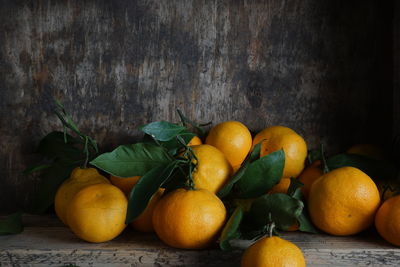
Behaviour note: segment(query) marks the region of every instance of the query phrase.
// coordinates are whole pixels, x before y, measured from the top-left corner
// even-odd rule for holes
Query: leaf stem
[[[268,229],[268,237],[272,237],[273,236],[273,232],[275,228],[275,224],[274,222],[270,222]]]
[[[188,124],[192,126],[199,131],[200,138],[204,136],[206,132],[205,131],[202,127],[207,126],[213,123],[211,122],[202,123],[198,123],[196,122],[191,120],[185,116],[179,108],[178,107],[177,112],[181,120],[182,124],[182,125],[186,127],[187,123]]]
[[[325,155],[325,152],[323,143],[321,143],[321,155],[323,167],[323,173],[325,174],[329,172],[330,171],[328,167]]]

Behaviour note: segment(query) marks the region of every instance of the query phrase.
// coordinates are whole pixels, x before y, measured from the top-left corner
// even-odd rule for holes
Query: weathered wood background
[[[297,0],[241,1],[220,0],[210,1],[187,0],[183,1],[157,0],[144,1],[107,0],[95,1],[27,1],[1,0],[0,8],[0,210],[7,211],[22,207],[28,203],[37,184],[36,178],[23,176],[21,172],[32,160],[32,154],[39,139],[51,130],[62,129],[52,110],[54,97],[61,100],[83,131],[94,136],[106,149],[116,144],[130,142],[138,137],[137,126],[153,120],[178,120],[175,110],[178,106],[194,119],[217,122],[234,119],[244,122],[253,132],[270,125],[279,124],[291,127],[303,135],[312,148],[322,141],[333,151],[341,150],[354,143],[391,140],[393,126],[392,1],[361,1]]]

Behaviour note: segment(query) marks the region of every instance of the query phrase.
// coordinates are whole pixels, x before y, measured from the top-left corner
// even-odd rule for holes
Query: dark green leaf
[[[307,209],[303,209],[303,210],[299,217],[298,216],[299,230],[303,232],[314,233],[319,233],[319,232],[314,226],[310,220],[308,215],[307,213]]]
[[[171,161],[170,157],[163,148],[156,145],[141,143],[130,145],[121,145],[111,152],[102,154],[90,162],[93,165],[106,172],[115,176],[122,177],[142,176],[155,167],[163,166]]]
[[[168,141],[160,141],[160,144],[168,150],[171,155],[176,155],[181,148],[183,148],[183,146],[178,142],[176,138],[174,138]],[[194,136],[196,136],[195,134],[187,131],[183,131],[177,136],[180,136],[186,145],[191,141]]]
[[[22,232],[24,228],[22,222],[22,215],[21,211],[16,213],[12,214],[1,220],[0,221],[0,235],[17,234]]]
[[[179,164],[179,167],[176,168],[169,178],[162,185],[163,188],[165,188],[164,194],[166,194],[176,189],[181,188],[187,185],[188,176],[189,170],[190,172],[189,164]],[[193,165],[193,163],[189,163],[191,164]],[[192,167],[193,170],[193,166]]]
[[[318,160],[322,160],[322,153],[320,149],[314,149],[309,151],[308,150],[307,161],[308,159],[308,164],[312,164],[314,162]]]
[[[29,174],[43,170],[47,169],[47,168],[51,167],[51,164],[39,164],[41,165],[36,165],[29,167],[28,168],[24,170],[23,174],[27,175],[28,174]]]
[[[250,154],[245,160],[241,166],[238,170],[228,182],[223,186],[218,193],[218,196],[221,198],[226,197],[231,191],[234,184],[238,182],[243,176],[246,172],[247,168],[248,168],[250,163],[256,160],[260,157],[261,142],[255,146],[253,150]]]
[[[258,197],[264,194],[280,181],[282,177],[285,160],[285,155],[283,150],[279,150],[265,156],[261,158],[256,160],[250,164],[241,178],[235,185],[235,189],[236,189],[240,198],[253,198]]]
[[[290,177],[290,184],[287,193],[290,196],[296,199],[301,200],[302,198],[301,187],[305,185],[297,179],[292,177],[291,179]]]
[[[66,158],[73,159],[84,158],[84,154],[81,150],[74,146],[78,143],[77,139],[67,134],[67,143],[65,142],[64,137],[64,132],[54,131],[45,136],[40,142],[38,147],[37,152],[47,158]]]
[[[220,237],[219,245],[222,250],[231,250],[232,248],[230,244],[231,239],[240,238],[240,233],[239,229],[243,216],[243,209],[240,205],[236,207],[236,208],[226,224],[224,228]]]
[[[394,164],[390,163],[390,162],[378,160],[359,155],[353,154],[339,154],[334,156],[327,159],[327,165],[330,170],[333,170],[337,168],[348,166],[354,167],[360,169],[376,181],[388,181],[395,180],[399,171]]]
[[[136,218],[143,212],[151,198],[157,191],[164,182],[170,177],[177,165],[176,160],[167,164],[156,167],[152,169],[142,176],[138,182],[133,188],[129,196],[128,207],[126,219],[126,224],[130,223],[130,222]]]
[[[297,222],[297,219],[300,215],[302,211],[304,206],[302,202],[286,194],[276,193],[277,194],[265,195],[260,197],[254,201],[249,212],[246,216],[247,219],[253,229],[254,230],[263,229],[268,222],[269,214],[271,214],[272,221],[273,221],[278,229],[285,230]]]
[[[206,126],[213,124],[211,123],[213,122],[202,123],[198,123],[193,121],[186,117],[180,109],[177,109],[177,111],[181,119],[183,126],[187,127],[185,126],[188,124],[195,128],[198,132],[201,139],[202,138],[206,135],[206,132],[203,127]]]
[[[155,139],[159,141],[168,141],[172,139],[178,135],[178,134],[187,129],[185,127],[181,126],[165,121],[159,121],[157,122],[153,122],[148,124],[141,127],[140,128],[142,131],[151,136]]]
[[[35,193],[35,197],[31,208],[33,213],[42,213],[46,211],[54,202],[55,195],[61,183],[69,177],[73,169],[82,165],[83,161],[78,162],[64,161],[60,160],[52,164],[52,166],[44,170],[43,171],[37,192]]]

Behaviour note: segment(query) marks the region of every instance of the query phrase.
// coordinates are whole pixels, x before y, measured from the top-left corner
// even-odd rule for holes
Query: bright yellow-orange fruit
[[[187,145],[190,146],[201,145],[202,143],[201,139],[197,136],[194,136],[191,140]]]
[[[152,218],[154,210],[158,202],[161,198],[163,194],[164,190],[163,188],[160,188],[152,197],[146,208],[142,213],[141,215],[131,222],[131,226],[136,230],[142,232],[153,232],[154,230],[153,224],[152,222]]]
[[[294,244],[277,236],[271,237],[265,237],[259,240],[249,247],[245,251],[242,257],[241,263],[241,267],[276,267],[280,266],[301,267],[305,267],[306,265],[304,257],[300,249]]]
[[[376,228],[381,236],[386,240],[392,244],[400,247],[400,195],[390,198],[384,202],[378,210],[375,219],[375,224]]]
[[[68,206],[66,216],[67,214],[67,220],[71,230],[80,238],[87,241],[96,243],[109,241],[119,235],[126,228],[125,221],[128,202],[124,193],[118,188],[110,184],[96,184],[84,188],[75,195]]]
[[[287,192],[291,182],[290,178],[282,178],[279,183],[274,186],[268,193],[272,194],[276,193],[280,193],[287,194]]]
[[[307,201],[309,194],[309,192],[313,183],[320,177],[323,175],[323,172],[320,166],[321,166],[321,162],[319,160],[314,162],[309,166],[305,168],[298,178],[300,182],[302,182],[304,185],[301,189],[304,197]]]
[[[206,144],[212,145],[220,150],[226,157],[230,163],[232,167],[238,166],[243,162],[250,150],[252,145],[252,139],[251,134],[247,127],[241,123],[237,121],[226,121],[228,122],[223,122],[213,127],[210,131],[206,139]]]
[[[94,168],[89,168],[83,169],[78,167],[73,170],[70,177],[62,183],[62,184],[58,189],[55,198],[55,210],[57,215],[61,221],[65,224],[67,224],[66,215],[67,206],[68,206],[71,200],[75,195],[78,192],[82,189],[90,185],[101,183],[109,184],[110,183],[108,179],[98,173],[98,171]]]
[[[191,190],[187,190],[182,188],[173,191],[163,197],[158,203],[153,214],[153,223],[155,231],[160,239],[172,247],[186,249],[201,249],[210,246],[217,238],[225,222],[226,216],[226,210],[221,200],[214,194],[205,189]]]
[[[221,189],[225,182],[229,180],[232,169],[228,161],[223,153],[216,148],[210,145],[205,144],[203,145],[193,146],[192,149],[194,153],[198,160],[196,168],[192,175],[197,189],[204,189],[208,190],[213,193],[217,193]]]
[[[140,177],[141,176],[135,176],[126,178],[122,178],[114,176],[111,175],[110,178],[111,183],[123,191],[127,196],[129,195],[131,190],[135,184],[139,181]]]
[[[297,177],[301,173],[304,168],[307,155],[307,147],[306,143],[303,138],[290,128],[282,126],[273,126],[265,129],[258,133],[254,138],[253,142],[253,146],[254,146],[262,141],[260,156],[264,156],[276,151],[283,149],[285,154],[285,163],[283,173],[283,178]]]
[[[385,155],[384,150],[380,146],[372,144],[358,144],[354,145],[347,150],[347,153],[361,155],[372,159],[379,160],[385,160]],[[383,201],[399,193],[400,189],[400,183],[397,181],[389,181],[380,180],[376,181],[377,186],[379,191],[381,195],[382,201]]]
[[[325,174],[315,181],[311,187],[308,201],[308,205],[310,216],[314,224],[320,229],[330,234],[344,236],[358,233],[369,227],[373,222],[375,214],[380,204],[380,198],[378,188],[370,177],[357,168],[351,167],[342,167]]]

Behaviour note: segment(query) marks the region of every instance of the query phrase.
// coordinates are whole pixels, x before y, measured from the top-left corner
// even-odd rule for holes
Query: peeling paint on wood
[[[61,127],[52,111],[54,96],[61,100],[82,130],[96,138],[105,148],[136,140],[139,134],[136,128],[141,124],[155,120],[179,120],[175,110],[178,106],[192,118],[215,123],[231,119],[242,121],[254,132],[270,125],[280,124],[291,127],[303,135],[311,147],[316,147],[322,141],[334,152],[351,144],[386,139],[391,135],[391,89],[383,85],[391,68],[381,58],[387,44],[383,29],[391,26],[391,5],[371,0],[361,2],[316,0],[259,1],[255,0],[241,1],[216,0],[212,1],[122,1],[32,1],[2,1],[0,12],[0,210],[11,210],[27,205],[37,184],[35,177],[22,177],[21,172],[32,160],[32,152],[39,139],[48,132]]]

